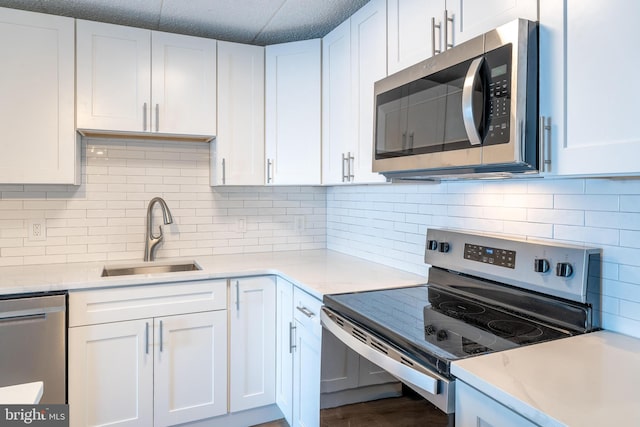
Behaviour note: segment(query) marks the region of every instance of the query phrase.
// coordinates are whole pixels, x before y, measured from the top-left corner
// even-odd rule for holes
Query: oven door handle
[[[368,337],[361,336],[362,331],[357,330],[356,335],[361,338],[357,338],[348,332],[331,318],[332,314],[323,307],[321,310],[320,315],[322,325],[337,338],[350,348],[359,354],[382,368],[402,381],[432,395],[437,395],[439,392],[439,382],[447,380],[398,352],[396,350]],[[398,353],[397,355],[389,354],[392,352]],[[341,323],[345,319],[340,319]],[[398,356],[398,361],[394,356]],[[383,351],[387,351],[386,355]],[[363,342],[365,339],[367,343]]]
[[[464,81],[462,93],[462,114],[464,126],[471,145],[480,145],[482,142],[482,138],[475,123],[476,114],[481,114],[481,112],[474,112],[473,97],[474,89],[480,77],[480,73],[484,62],[484,57],[480,57],[473,60],[470,65]]]

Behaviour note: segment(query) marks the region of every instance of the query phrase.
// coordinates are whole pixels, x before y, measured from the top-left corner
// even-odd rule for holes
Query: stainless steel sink
[[[151,274],[193,271],[197,271],[202,269],[196,262],[186,262],[184,263],[159,263],[161,264],[150,263],[127,266],[105,266],[100,277]]]

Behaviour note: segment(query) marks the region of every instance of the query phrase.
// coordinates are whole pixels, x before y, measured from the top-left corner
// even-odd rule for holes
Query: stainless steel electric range
[[[571,336],[598,329],[600,325],[600,251],[596,249],[546,242],[531,241],[437,229],[428,229],[424,262],[431,265],[426,285],[354,293],[325,295],[321,317],[323,326],[356,352],[382,367],[449,415],[455,412],[455,379],[450,372],[450,364],[455,360]]]

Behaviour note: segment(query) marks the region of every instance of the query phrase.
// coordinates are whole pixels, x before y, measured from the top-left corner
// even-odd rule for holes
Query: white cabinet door
[[[441,48],[441,34],[439,29],[433,26],[439,25],[443,18],[445,4],[444,0],[433,1],[423,0],[388,0],[388,74],[392,74],[432,56]]]
[[[276,356],[276,298],[275,279],[272,275],[263,277],[245,278],[230,281],[230,305],[229,309],[230,323],[230,411],[235,412],[275,403],[276,380],[275,376]]]
[[[69,362],[68,395],[71,426],[81,427],[102,425],[123,426],[153,426],[153,319],[145,319],[97,325],[69,328],[69,347],[68,352]]]
[[[293,417],[293,427],[319,427],[320,421],[320,390],[321,368],[322,334],[322,327],[319,319],[322,302],[298,288],[294,288],[295,347],[293,371],[293,400],[294,404]]]
[[[151,130],[155,132],[178,134],[216,135],[216,40],[154,31],[151,35],[152,85]]]
[[[455,427],[497,427],[506,426],[533,427],[536,425],[520,415],[497,402],[486,395],[469,386],[465,383],[461,381],[456,381],[456,400],[455,405],[456,409],[455,420]]]
[[[0,183],[49,184],[78,184],[76,169],[80,167],[74,125],[74,19],[0,8],[0,55],[2,62],[0,74],[0,128],[2,132],[0,139]]]
[[[218,46],[218,91],[218,129],[216,138],[212,146],[212,164],[211,173],[212,185],[263,185],[265,181],[264,120],[264,47],[219,41]]]
[[[296,347],[294,359],[294,371],[293,375],[294,385],[294,402],[293,423],[292,427],[319,427],[320,421],[320,375],[321,353],[321,337],[314,333],[313,329],[306,327],[304,323],[296,319]]]
[[[351,104],[351,45],[350,20],[348,19],[323,38],[322,71],[322,184],[336,184],[351,181],[348,173],[350,150],[354,145],[351,140],[351,127],[352,123]]]
[[[636,19],[640,14],[640,3],[631,1],[617,2],[615,8],[605,2],[568,0],[563,2],[540,0],[540,116],[551,118],[551,130],[545,133],[545,138],[550,138],[550,173],[561,175],[613,175],[620,174],[637,175],[640,170],[638,159],[640,155],[640,131],[637,125],[635,101],[640,95],[640,80],[633,78],[622,78],[631,70],[637,69],[640,63],[637,53],[636,40],[640,39],[640,29]],[[615,41],[595,29],[608,27],[615,22]],[[612,77],[598,87],[604,65]]]
[[[155,361],[154,400],[155,426],[169,426],[217,416],[227,413],[227,312],[224,310],[163,317],[154,319],[154,345]]]
[[[381,182],[386,180],[382,175],[372,172],[374,113],[374,82],[387,76],[387,37],[386,0],[372,0],[351,16],[351,73],[352,79],[351,92],[352,100],[351,105],[353,117],[352,122],[352,139],[355,143],[353,161],[355,182]]]
[[[350,349],[340,340],[330,333],[322,333],[322,351],[321,382],[321,393],[328,393],[348,389],[357,388],[359,384],[359,369],[360,359],[359,355]]]
[[[295,340],[294,334],[295,330],[295,326],[293,314],[293,285],[289,282],[278,277],[276,286],[277,292],[276,304],[277,308],[277,314],[276,323],[277,327],[276,348],[277,359],[276,360],[276,402],[289,425],[293,425],[293,363]]]
[[[453,22],[449,24],[449,31],[452,31],[453,38],[449,41],[456,45],[493,29],[501,25],[518,18],[522,18],[534,21],[538,21],[538,0],[453,0],[447,0],[446,5],[450,18],[453,17]]]
[[[265,71],[266,91],[266,180],[267,184],[302,185],[313,185],[321,183],[321,39],[315,39],[268,46],[266,48],[266,67]]]
[[[150,31],[142,29],[89,21],[76,20],[77,116],[77,127],[83,129],[103,129],[125,131],[146,131],[150,130],[151,98],[151,70]]]

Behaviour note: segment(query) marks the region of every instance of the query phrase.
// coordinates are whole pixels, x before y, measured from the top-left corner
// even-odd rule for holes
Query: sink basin
[[[184,262],[182,263],[163,263],[157,264],[153,263],[149,263],[127,266],[105,266],[100,277],[122,276],[129,275],[154,274],[176,272],[197,271],[202,269],[196,262]]]

